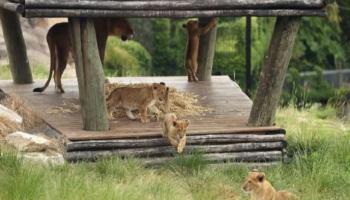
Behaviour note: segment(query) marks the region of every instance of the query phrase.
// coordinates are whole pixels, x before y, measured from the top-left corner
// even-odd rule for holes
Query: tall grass
[[[247,195],[241,192],[240,187],[249,169],[243,166],[224,165],[218,166],[211,166],[206,163],[201,155],[195,153],[187,159],[179,155],[175,160],[167,165],[156,168],[144,168],[137,159],[124,160],[117,158],[110,158],[101,160],[95,163],[85,163],[67,164],[63,166],[41,166],[25,163],[13,154],[3,149],[0,158],[0,199],[46,199],[136,199],[175,199],[203,199],[207,200],[222,199],[249,199]],[[303,199],[312,200],[349,199],[350,193],[350,126],[336,118],[335,111],[331,108],[322,108],[312,107],[308,110],[298,110],[291,108],[280,110],[277,115],[277,124],[285,128],[287,132],[289,163],[262,170],[264,170],[271,183],[278,189],[287,189],[293,192]]]

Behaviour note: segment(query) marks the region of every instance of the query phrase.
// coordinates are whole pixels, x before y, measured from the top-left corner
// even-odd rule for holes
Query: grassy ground
[[[102,160],[96,163],[87,163],[69,164],[58,167],[47,167],[24,164],[2,148],[4,152],[0,158],[0,199],[36,199],[120,199],[124,200],[153,199],[203,199],[207,200],[216,199],[248,199],[248,196],[241,192],[240,187],[249,169],[244,167],[226,166],[209,166],[202,160],[200,155],[194,155],[188,159],[179,158],[174,162],[160,168],[143,168],[136,159],[123,160],[117,159],[110,159]],[[280,110],[277,117],[277,124],[287,129],[289,145],[289,153],[292,157],[290,163],[278,166],[264,170],[268,178],[277,189],[287,189],[295,193],[303,199],[312,200],[349,199],[350,193],[350,125],[336,118],[334,110],[329,108],[321,109],[314,107],[306,111],[298,111],[291,108]]]

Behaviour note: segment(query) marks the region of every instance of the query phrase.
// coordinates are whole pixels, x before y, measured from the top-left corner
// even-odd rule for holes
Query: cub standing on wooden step
[[[56,88],[59,92],[64,93],[62,86],[61,79],[63,73],[66,67],[69,54],[72,50],[72,43],[70,33],[69,23],[65,22],[56,24],[50,28],[47,34],[47,40],[50,53],[50,70],[48,79],[44,86],[39,88],[35,88],[32,92],[43,92],[48,86],[50,82],[53,73]],[[94,19],[94,23],[98,48],[100,57],[102,63],[103,65],[106,44],[108,36],[112,35],[120,37],[124,41],[132,39],[134,32],[132,28],[127,20],[123,18],[100,18],[98,19]]]
[[[185,62],[185,66],[187,73],[189,82],[196,81],[198,81],[197,75],[198,61],[197,62],[198,56],[198,55],[200,35],[205,34],[215,26],[217,22],[216,18],[212,18],[208,24],[206,26],[202,27],[199,26],[199,22],[196,20],[190,20],[186,23],[188,24],[183,24],[183,27],[187,29],[188,35],[187,46]]]
[[[164,116],[164,120],[162,125],[163,133],[163,137],[166,137],[172,146],[175,147],[178,153],[182,153],[184,148],[186,144],[187,138],[186,136],[187,128],[189,124],[189,120],[178,120],[175,114],[173,113],[169,113]]]
[[[169,88],[164,85],[166,84],[162,82],[160,83],[154,83],[146,86],[138,87],[122,87],[114,89],[108,97],[107,102],[108,110],[110,110],[112,106],[117,107],[122,107],[124,108],[129,119],[135,120],[136,118],[131,111],[135,110],[139,110],[141,117],[141,122],[144,123],[151,122],[147,116],[149,107],[153,107],[155,110],[154,104],[158,101],[162,102],[166,100]]]
[[[287,191],[276,191],[269,181],[267,181],[264,173],[254,169],[249,174],[244,183],[242,187],[242,190],[248,193],[250,193],[251,197],[251,200],[296,200],[297,198],[291,193]]]

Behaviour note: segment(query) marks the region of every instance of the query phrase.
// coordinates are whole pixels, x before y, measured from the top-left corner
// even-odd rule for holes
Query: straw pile
[[[33,129],[35,127],[39,126],[44,122],[26,105],[25,104],[21,98],[13,94],[9,95],[8,95],[0,100],[0,104],[1,104],[10,109],[14,111],[18,114],[23,118],[23,122],[22,125],[19,125],[6,119],[2,117],[0,119],[0,133],[2,136],[6,136],[6,135],[15,131],[22,130],[22,131],[27,130]]]
[[[207,112],[211,111],[211,109],[205,107],[200,104],[198,100],[199,96],[192,93],[186,92],[182,92],[178,91],[174,88],[170,87],[169,91],[168,104],[169,110],[174,113],[179,117],[193,116],[197,116],[205,114]],[[139,83],[141,84],[125,84],[115,83],[113,84],[106,84],[105,89],[106,99],[112,91],[116,88],[128,86],[129,87],[144,87],[150,84]],[[122,118],[126,117],[125,112],[122,108],[115,108],[109,111],[109,115],[115,118]],[[157,108],[164,114],[166,106],[164,103],[159,102],[154,106]],[[158,113],[150,113],[152,117]],[[162,118],[162,115],[159,116]]]
[[[169,111],[175,113],[178,117],[195,116],[200,116],[212,110],[199,104],[199,96],[195,94],[187,92],[182,92],[178,91],[174,88],[170,87],[169,92],[168,103]],[[57,106],[53,107],[46,112],[50,113],[75,113],[80,111],[80,107],[78,104],[71,102],[64,102],[61,106]],[[105,93],[106,99],[114,89],[121,87],[142,87],[150,85],[144,83],[132,84],[126,84],[115,83],[111,84],[105,84]],[[123,108],[118,107],[111,110],[108,110],[108,112],[110,119],[127,118],[127,117]],[[166,110],[165,102],[161,103],[162,102],[157,102],[155,106],[162,113],[155,113],[153,109],[151,109],[149,115],[154,118],[158,115],[161,119]],[[135,110],[135,115],[139,117],[139,113]]]

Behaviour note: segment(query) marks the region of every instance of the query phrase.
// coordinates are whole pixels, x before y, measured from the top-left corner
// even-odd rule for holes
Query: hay
[[[60,106],[55,106],[51,108],[46,112],[50,114],[65,113],[75,113],[79,111],[80,111],[80,105],[70,102],[62,102],[64,103]]]
[[[159,117],[161,118],[166,111],[166,107],[168,106],[170,112],[175,113],[178,117],[199,116],[211,111],[212,109],[200,105],[199,100],[199,96],[195,94],[187,92],[182,92],[178,91],[174,88],[170,87],[169,91],[168,104],[157,102],[155,106],[161,112]],[[49,109],[47,113],[57,114],[58,113],[75,113],[80,111],[80,105],[70,102],[63,102],[63,104],[59,106],[55,106]],[[151,85],[143,83],[131,84],[126,84],[115,83],[111,84],[105,84],[105,97],[107,98],[114,89],[122,87],[143,87]],[[108,112],[110,119],[127,118],[124,109],[120,107],[119,107],[108,110]],[[152,108],[149,114],[151,118],[155,118],[159,113],[155,113]],[[138,111],[134,111],[135,116],[140,117]]]
[[[22,129],[22,128],[19,124],[7,119],[8,118],[2,117],[0,117],[0,140],[1,140],[7,136],[9,134]]]
[[[35,113],[32,109],[27,106],[21,98],[16,95],[12,94],[10,94],[5,98],[0,101],[1,104],[14,111],[18,114],[23,118],[22,129],[25,130],[29,130],[42,124],[43,122]]]
[[[170,112],[175,113],[178,117],[199,116],[211,111],[211,109],[200,105],[199,100],[199,96],[195,94],[188,92],[180,92],[174,88],[170,87],[169,91],[168,104],[157,102],[155,106],[157,108],[164,114],[167,109],[165,108],[168,106]],[[106,84],[105,89],[106,99],[112,91],[116,88],[128,86],[126,87],[142,87],[150,85],[150,84],[141,83],[137,84],[125,84],[116,83],[112,84]],[[116,108],[108,111],[110,116],[113,116],[113,118],[126,118],[125,111],[121,108]],[[155,117],[153,116],[158,114],[156,113],[150,113],[151,117]],[[136,111],[136,115],[138,114]],[[162,118],[162,114],[160,117]]]

